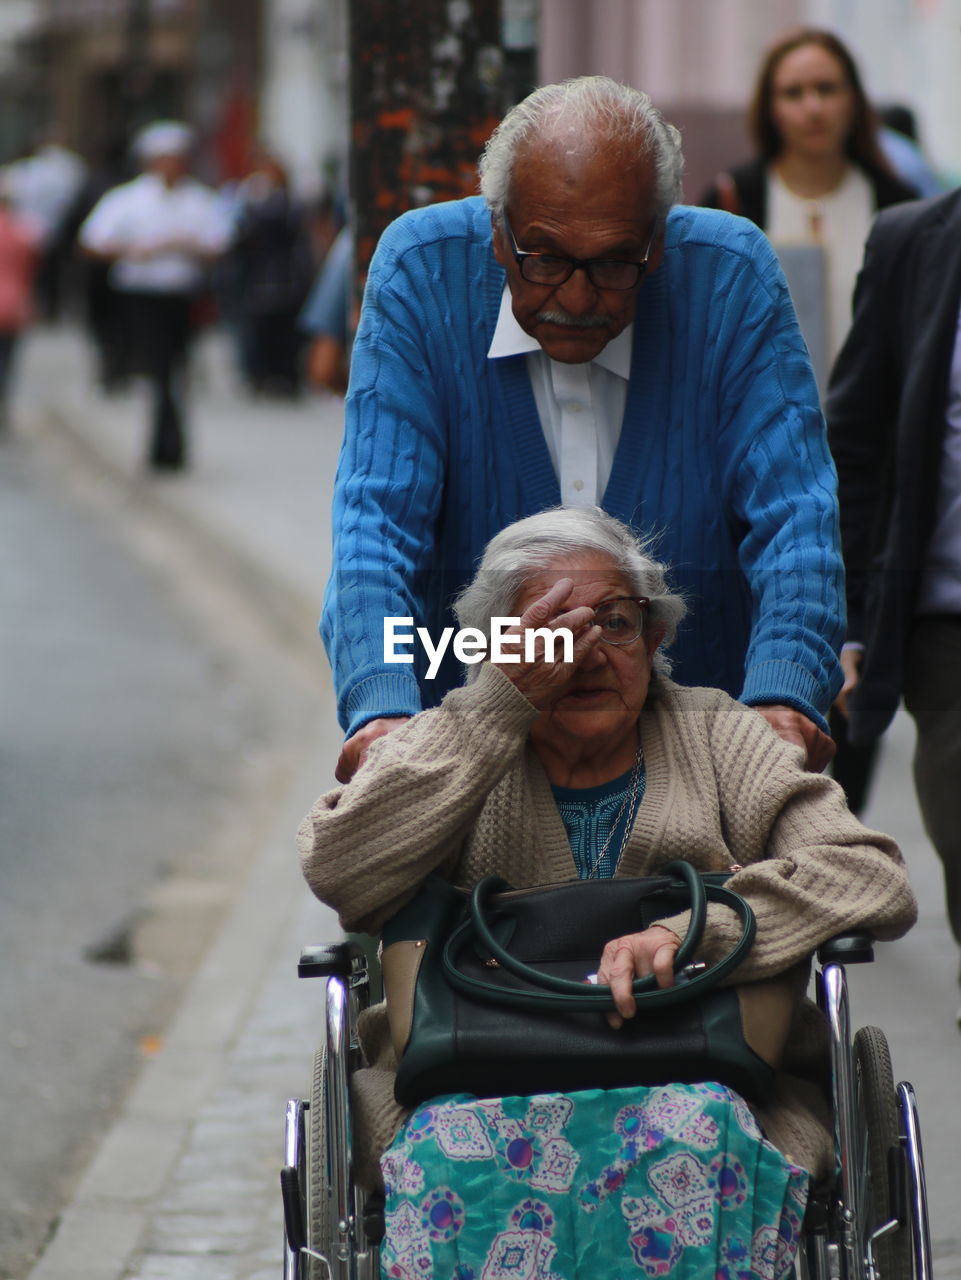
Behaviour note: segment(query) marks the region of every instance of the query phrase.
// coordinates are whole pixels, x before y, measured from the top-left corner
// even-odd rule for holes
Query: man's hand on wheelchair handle
[[[621,1027],[625,1018],[632,1018],[636,1012],[636,1002],[632,993],[633,979],[654,974],[659,988],[666,988],[674,985],[674,958],[680,946],[680,939],[670,930],[660,925],[653,925],[644,931],[611,940],[605,946],[597,972],[597,983],[609,984],[618,1012],[606,1014],[610,1026],[616,1029]]]
[[[792,707],[779,704],[756,705],[755,710],[763,716],[783,740],[802,746],[807,756],[806,767],[813,772],[822,772],[836,752],[836,746],[832,738],[826,734],[806,716]]]
[[[347,784],[361,766],[372,743],[378,738],[407,722],[410,717],[386,717],[371,720],[344,742],[335,771],[335,776],[338,782]]]

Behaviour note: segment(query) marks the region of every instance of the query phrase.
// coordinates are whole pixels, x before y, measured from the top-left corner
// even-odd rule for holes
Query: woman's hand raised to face
[[[586,606],[565,609],[574,585],[570,578],[561,578],[542,596],[531,604],[520,617],[520,625],[503,632],[502,646],[505,652],[519,657],[519,662],[494,662],[536,708],[542,710],[562,694],[584,657],[600,642],[601,628],[594,624],[594,610]],[[566,628],[573,637],[572,662],[562,661],[564,651],[561,636],[555,642],[553,655],[549,654],[543,637],[536,638],[531,655],[526,652],[525,633],[538,629],[556,631]],[[509,637],[518,635],[518,643],[510,644]]]
[[[632,983],[636,977],[647,977],[654,973],[659,989],[674,985],[674,958],[680,946],[680,939],[670,930],[660,925],[653,925],[642,932],[613,939],[604,947],[597,975],[598,983],[610,985],[617,1012],[606,1014],[610,1025],[616,1029],[622,1025],[624,1018],[632,1018],[636,1012],[636,1002],[632,993]]]

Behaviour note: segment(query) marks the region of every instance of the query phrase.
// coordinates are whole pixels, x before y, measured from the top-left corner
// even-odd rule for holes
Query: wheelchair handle
[[[817,959],[822,966],[830,963],[853,964],[874,962],[874,937],[865,933],[846,933],[837,935],[825,941],[817,950]]]
[[[367,964],[365,952],[359,944],[353,941],[346,941],[303,947],[298,964],[298,977],[302,978],[335,976],[348,979],[366,971]]]

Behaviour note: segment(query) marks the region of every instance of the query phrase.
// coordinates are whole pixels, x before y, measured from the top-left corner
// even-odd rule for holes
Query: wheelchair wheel
[[[868,1026],[857,1031],[854,1038],[854,1054],[859,1114],[865,1138],[862,1174],[863,1193],[861,1211],[866,1236],[896,1215],[897,1209],[891,1202],[891,1186],[889,1172],[889,1149],[901,1147],[896,1095],[888,1044],[884,1034],[878,1027]],[[913,1269],[910,1231],[905,1223],[876,1240],[873,1249],[881,1280],[911,1280]]]
[[[314,1058],[314,1069],[308,1116],[308,1167],[306,1207],[306,1227],[308,1244],[311,1249],[327,1257],[331,1256],[336,1230],[332,1200],[329,1191],[329,1172],[326,1165],[327,1147],[326,1141],[327,1053],[325,1048],[317,1052]],[[306,1256],[306,1280],[328,1280],[330,1272],[324,1262]]]

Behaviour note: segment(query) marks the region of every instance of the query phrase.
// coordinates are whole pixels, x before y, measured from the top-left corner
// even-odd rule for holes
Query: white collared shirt
[[[608,482],[622,426],[630,373],[633,325],[629,325],[590,362],[570,364],[552,360],[532,336],[523,331],[513,315],[510,290],[505,285],[495,330],[488,352],[490,360],[524,353],[542,430],[560,486],[562,503],[568,506],[599,506]]]
[[[823,247],[827,266],[825,308],[827,362],[832,364],[850,327],[852,294],[866,239],[875,211],[873,190],[865,174],[853,165],[849,165],[842,181],[834,191],[815,200],[799,197],[789,190],[774,170],[769,170],[767,186],[768,210],[765,231],[775,248],[796,244],[819,244]]]
[[[82,246],[95,252],[117,252],[111,272],[111,283],[121,291],[191,292],[204,281],[204,257],[222,252],[229,243],[232,228],[225,208],[215,192],[188,176],[169,188],[156,174],[147,173],[106,193],[90,214],[78,233]],[[162,252],[142,259],[137,254],[172,240],[182,241],[195,249]]]

